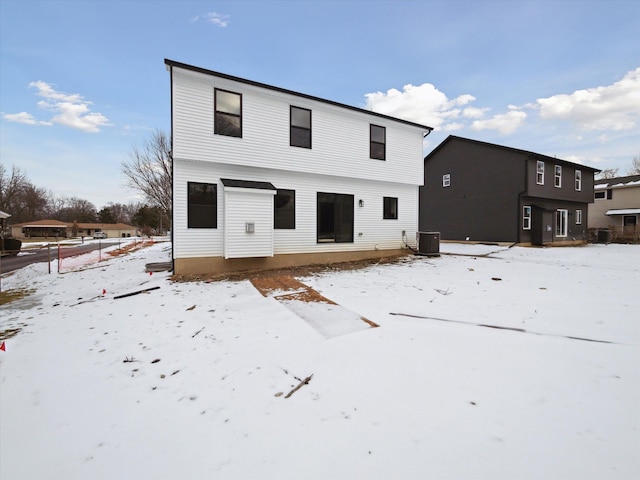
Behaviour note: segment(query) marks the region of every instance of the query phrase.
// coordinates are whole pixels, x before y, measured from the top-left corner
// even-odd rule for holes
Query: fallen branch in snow
[[[313,376],[313,374],[312,374],[303,380],[293,389],[285,396],[285,398],[289,398],[290,397],[298,390],[303,386],[309,383]]]
[[[136,295],[141,293],[145,293],[150,291],[159,289],[161,287],[159,286],[154,286],[156,287],[152,287],[145,289],[144,289],[129,293],[116,296],[112,297],[115,299],[118,299]]]
[[[195,332],[192,336],[192,338],[193,338],[200,333],[206,328],[204,327],[201,328],[201,329]]]

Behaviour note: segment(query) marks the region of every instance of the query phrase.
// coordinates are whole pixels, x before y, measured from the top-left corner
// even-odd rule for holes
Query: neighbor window
[[[383,219],[398,219],[398,198],[394,197],[383,197]]]
[[[537,161],[536,172],[536,181],[538,185],[544,185],[544,169],[545,165],[543,161]]]
[[[445,187],[449,187],[451,183],[450,174],[444,174],[442,178],[442,186]]]
[[[567,224],[568,210],[564,209],[558,209],[556,212],[556,230],[555,228],[556,237],[567,237]]]
[[[577,191],[581,191],[582,181],[582,179],[581,170],[576,170],[575,173],[575,190]]]
[[[594,194],[594,198],[597,199],[605,199],[606,195],[606,192],[604,191],[596,191]]]
[[[577,225],[582,224],[582,211],[583,210],[579,209],[574,213],[576,213],[575,222]]]
[[[188,182],[187,214],[188,224],[188,228],[217,228],[217,185],[213,184]]]
[[[612,198],[612,189],[607,189],[606,194],[606,199],[611,200]]]
[[[523,206],[523,230],[530,230],[531,228],[531,206]]]
[[[561,188],[562,184],[562,167],[558,165],[555,165],[554,183],[555,187]]]
[[[290,190],[278,189],[274,199],[274,229],[295,229],[295,190]]]
[[[385,160],[386,156],[386,129],[387,128],[375,125],[370,125],[370,158],[374,159]]]
[[[215,107],[214,134],[236,137],[242,137],[242,95],[224,90],[215,89]]]
[[[317,242],[321,243],[330,242],[342,243],[349,242],[353,242],[354,220],[354,196],[345,194],[327,193],[317,192]]]
[[[311,149],[311,110],[290,106],[290,145],[293,146],[307,148]]]

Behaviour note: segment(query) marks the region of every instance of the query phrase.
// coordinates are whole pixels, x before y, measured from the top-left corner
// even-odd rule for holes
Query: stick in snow
[[[309,383],[313,376],[313,374],[311,374],[311,375],[303,380],[292,390],[285,396],[285,398],[289,398],[289,397],[303,386]]]
[[[121,295],[115,296],[112,298],[117,299],[123,298],[147,292],[154,290],[156,290],[160,288],[160,286],[154,286],[156,287],[152,287]]]

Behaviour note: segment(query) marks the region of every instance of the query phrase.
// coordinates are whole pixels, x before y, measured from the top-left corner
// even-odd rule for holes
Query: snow
[[[41,478],[88,479],[244,479],[248,478],[309,479],[472,479],[630,479],[640,477],[640,246],[615,244],[556,248],[534,248],[442,243],[440,257],[410,257],[398,263],[342,272],[330,271],[299,279],[343,308],[327,304],[303,305],[262,296],[249,281],[171,282],[169,273],[144,273],[144,264],[169,260],[169,243],[157,243],[129,254],[76,268],[73,272],[47,274],[46,264],[36,264],[2,278],[2,289],[30,288],[34,294],[0,307],[0,329],[21,328],[0,353],[0,478],[10,480]],[[358,325],[351,314],[364,317],[381,326]],[[161,288],[120,299],[115,296],[155,287]],[[312,379],[289,397],[284,397],[310,375]]]

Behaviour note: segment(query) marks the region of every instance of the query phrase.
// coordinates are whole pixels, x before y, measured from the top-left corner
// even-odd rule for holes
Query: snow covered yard
[[[249,281],[173,283],[167,273],[144,273],[144,264],[169,259],[168,243],[161,243],[75,272],[46,275],[41,263],[2,278],[2,289],[34,288],[32,295],[0,307],[0,331],[21,328],[0,353],[0,479],[269,479],[428,479],[635,479],[640,475],[640,246],[616,245],[538,249],[442,244],[440,250],[458,253],[437,258],[411,257],[399,263],[297,278],[338,304],[381,326],[328,337],[276,299],[262,296]],[[156,287],[161,288],[123,298],[115,296]],[[289,397],[284,397],[310,375],[312,379]]]

